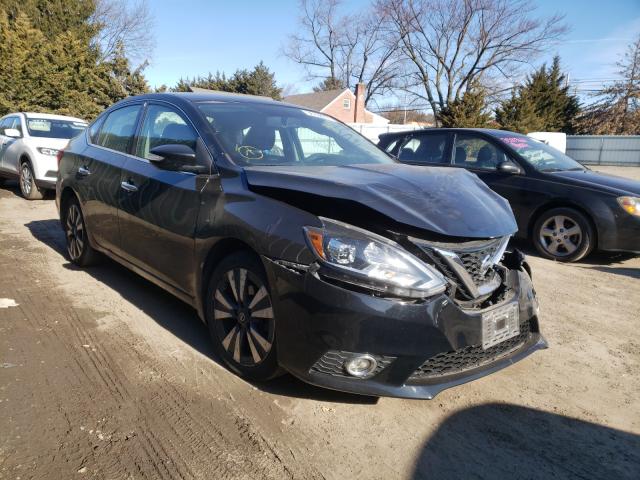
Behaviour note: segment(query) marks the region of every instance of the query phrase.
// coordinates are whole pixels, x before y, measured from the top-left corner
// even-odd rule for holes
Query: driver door
[[[519,225],[523,225],[522,221],[528,212],[526,206],[529,202],[529,195],[527,178],[523,169],[521,174],[506,173],[501,171],[497,168],[500,163],[507,161],[512,161],[505,151],[498,145],[479,135],[465,132],[456,134],[453,146],[453,166],[464,168],[474,173],[497,193],[508,200]]]
[[[196,186],[196,174],[162,169],[149,161],[151,148],[167,144],[184,144],[202,153],[203,148],[198,148],[198,135],[187,117],[171,105],[159,103],[148,103],[132,156],[128,156],[122,171],[119,198],[119,218],[122,252],[127,260],[168,284],[184,292],[191,291],[190,282],[195,270],[194,241],[196,224],[200,201],[200,192]]]

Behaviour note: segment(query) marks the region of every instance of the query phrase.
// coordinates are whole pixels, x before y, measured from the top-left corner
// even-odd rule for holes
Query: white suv
[[[58,170],[57,154],[59,150],[65,147],[69,139],[77,135],[87,127],[86,121],[77,118],[51,114],[31,113],[13,113],[0,118],[0,183],[7,178],[19,178],[19,185],[23,196],[30,200],[42,198],[45,190],[54,189]]]

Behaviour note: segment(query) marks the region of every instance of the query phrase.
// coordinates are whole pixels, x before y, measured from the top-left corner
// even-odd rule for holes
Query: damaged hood
[[[449,236],[480,238],[495,237],[512,234],[518,229],[508,201],[495,193],[475,175],[463,169],[442,167],[427,167],[402,164],[364,164],[347,166],[265,166],[244,168],[247,180],[250,186],[280,189],[354,201],[372,209],[398,222],[414,227]]]

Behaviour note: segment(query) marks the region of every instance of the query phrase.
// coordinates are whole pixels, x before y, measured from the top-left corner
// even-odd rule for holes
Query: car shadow
[[[457,412],[448,417],[426,442],[416,462],[413,474],[415,480],[444,478],[477,479],[547,479],[551,478],[588,479],[640,479],[640,435],[611,428],[557,414],[515,405],[495,403],[472,407]]]
[[[0,185],[0,189],[10,193],[24,200],[27,200],[22,196],[17,180],[10,180],[6,179],[4,184]],[[44,195],[42,201],[47,201],[55,199],[55,191],[52,189],[48,189],[44,191]]]
[[[569,265],[593,265],[595,266],[610,265],[625,261],[638,256],[637,254],[626,252],[614,252],[594,251],[585,258],[575,263]],[[537,251],[533,245],[528,240],[520,239],[512,239],[510,245],[520,250],[528,256],[543,258]],[[613,271],[618,267],[610,267],[610,273],[618,273]],[[635,270],[633,269],[619,268],[622,270]]]
[[[18,197],[23,198],[20,192],[20,190],[17,181],[13,180],[5,180],[3,184],[1,185],[0,186],[0,190],[2,190],[10,193]]]
[[[100,263],[90,268],[82,269],[69,262],[66,255],[66,242],[63,231],[57,219],[30,221],[25,225],[35,238],[53,250],[64,259],[63,267],[73,271],[78,270],[85,271],[105,286],[115,291],[123,298],[138,308],[160,325],[188,345],[218,364],[223,365],[213,350],[206,325],[201,321],[194,309],[157,286],[114,261],[104,257]],[[368,404],[377,403],[377,398],[351,394],[324,389],[307,384],[287,374],[268,382],[250,382],[257,388],[271,394],[330,402]]]

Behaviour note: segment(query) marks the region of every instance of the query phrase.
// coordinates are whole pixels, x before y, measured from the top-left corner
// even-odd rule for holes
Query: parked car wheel
[[[595,240],[593,227],[587,218],[577,210],[570,208],[554,208],[543,213],[536,221],[533,231],[533,241],[540,254],[546,258],[564,262],[575,262],[587,256],[593,249]]]
[[[20,166],[19,181],[20,189],[23,197],[29,200],[38,200],[44,198],[44,192],[38,188],[35,182],[35,176],[31,164],[27,161],[23,161]]]
[[[248,252],[240,252],[225,258],[215,269],[210,279],[206,303],[206,316],[215,351],[232,372],[250,380],[265,381],[278,375],[281,371],[278,365],[275,340],[276,328],[269,285],[263,267],[258,258]]]
[[[99,253],[93,249],[89,242],[86,226],[80,205],[76,198],[73,198],[65,203],[63,214],[63,223],[66,236],[67,248],[67,252],[71,261],[75,264],[82,267],[88,266],[95,263]]]

